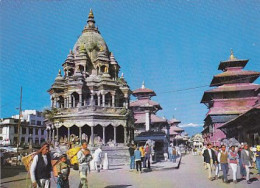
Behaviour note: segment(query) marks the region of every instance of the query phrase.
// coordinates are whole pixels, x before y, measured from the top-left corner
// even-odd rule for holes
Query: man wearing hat
[[[34,156],[33,161],[31,165],[30,170],[31,179],[33,186],[33,188],[50,188],[50,180],[52,168],[51,162],[51,158],[49,152],[49,146],[46,142],[39,151],[39,153],[38,154]]]
[[[248,144],[244,144],[244,148],[241,152],[241,161],[243,166],[245,167],[246,171],[246,179],[248,184],[251,184],[250,177],[250,171],[249,167],[251,166],[251,153],[249,149]]]

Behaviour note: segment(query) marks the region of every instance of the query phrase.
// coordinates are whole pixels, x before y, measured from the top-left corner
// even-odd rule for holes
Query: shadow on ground
[[[12,177],[18,175],[18,174],[23,172],[27,172],[24,167],[25,166],[0,166],[2,167],[1,170],[1,178],[2,180],[6,178]]]
[[[122,188],[131,187],[133,185],[110,185],[108,186],[104,187],[106,188]]]

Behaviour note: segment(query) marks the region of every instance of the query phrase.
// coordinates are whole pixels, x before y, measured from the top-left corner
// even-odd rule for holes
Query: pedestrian
[[[134,150],[134,155],[136,166],[136,168],[137,172],[141,173],[142,172],[141,157],[141,153],[138,147],[137,146],[135,152]]]
[[[205,158],[204,154],[205,150],[207,150],[206,146],[203,146],[202,151],[203,152],[201,152],[204,159],[203,164],[205,170],[209,169],[207,167],[206,161],[205,163]]]
[[[241,152],[241,159],[243,167],[246,169],[246,176],[247,184],[251,184],[250,177],[250,171],[249,167],[251,167],[251,159],[252,155],[250,151],[249,149],[248,151],[249,146],[248,148],[248,144],[244,144],[244,148]]]
[[[172,161],[172,145],[173,147],[172,143],[171,143],[168,148],[168,156],[170,161]]]
[[[240,174],[244,180],[245,178],[246,180],[246,172],[245,168],[242,163],[241,155],[241,151],[244,149],[244,145],[242,142],[241,144],[238,151],[239,159]]]
[[[44,143],[40,150],[38,154],[34,156],[33,161],[30,168],[30,172],[32,184],[33,188],[50,188],[50,180],[52,168],[51,161],[51,157],[49,151],[49,145],[46,143]]]
[[[80,181],[79,188],[88,188],[87,173],[87,172],[89,168],[89,164],[92,159],[92,155],[90,154],[90,150],[88,149],[88,145],[86,141],[84,140],[83,139],[81,149],[77,154],[77,156],[79,164],[79,169]]]
[[[228,153],[226,149],[226,147],[227,146],[223,145],[221,147],[221,152],[219,152],[218,157],[218,161],[220,162],[221,168],[223,172],[223,176],[222,179],[224,183],[228,183],[227,174],[228,176]]]
[[[174,163],[176,163],[177,153],[177,151],[175,147],[173,145],[172,150],[172,160],[170,160]]]
[[[258,171],[258,175],[260,175],[260,145],[257,145],[256,150],[256,164]]]
[[[143,144],[139,149],[141,153],[141,161],[143,164],[142,164],[144,168],[144,164],[145,159],[144,161],[145,157],[145,150]]]
[[[20,152],[17,157],[17,158],[18,163],[16,164],[21,165],[22,163],[22,156]]]
[[[146,168],[146,161],[148,161],[148,169],[150,169],[150,160],[151,152],[151,148],[148,143],[146,143],[145,152],[145,164],[144,168]]]
[[[131,144],[129,148],[130,160],[130,170],[135,169],[135,161],[134,154],[135,148],[134,144]]]
[[[215,153],[212,149],[212,145],[209,143],[208,145],[207,143],[207,148],[208,149],[204,150],[203,157],[204,155],[204,160],[206,164],[208,171],[208,179],[212,181],[213,181],[212,173],[212,169],[213,163],[214,165],[217,161]]]
[[[215,153],[216,158],[215,167],[215,179],[217,180],[219,177],[219,173],[221,166],[220,168],[220,164],[217,158],[218,154],[220,151],[219,150],[219,146],[216,146],[214,151]]]
[[[68,163],[67,156],[66,154],[62,154],[60,158],[60,162],[58,163],[56,168],[57,168],[58,177],[57,182],[57,188],[69,188],[69,181],[70,167]]]
[[[233,174],[233,183],[235,183],[236,185],[237,181],[237,171],[239,160],[239,156],[237,152],[235,150],[235,146],[231,146],[231,151],[229,153],[228,157],[230,166],[232,170]]]
[[[102,153],[101,146],[100,146],[95,150],[94,155],[94,164],[95,168],[99,173],[100,171],[102,159]]]

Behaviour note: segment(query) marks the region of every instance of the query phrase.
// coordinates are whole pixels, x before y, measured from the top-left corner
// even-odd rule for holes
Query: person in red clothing
[[[148,169],[150,169],[150,161],[151,149],[148,143],[147,142],[145,149],[145,157],[144,168],[146,168],[146,161],[148,161]]]
[[[233,174],[233,181],[236,185],[237,181],[237,171],[239,159],[239,155],[238,154],[235,150],[235,146],[231,146],[231,151],[230,151],[228,156],[229,162],[229,164],[232,170]]]

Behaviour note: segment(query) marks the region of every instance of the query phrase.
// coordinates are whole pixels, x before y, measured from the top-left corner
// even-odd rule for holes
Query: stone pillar
[[[39,128],[38,131],[38,140],[40,146],[41,144],[41,128]]]
[[[57,100],[55,96],[54,99],[54,108],[57,108]]]
[[[72,100],[71,93],[68,98],[69,98],[69,102],[68,103],[70,109],[72,106]]]
[[[79,127],[79,133],[80,143],[82,143],[82,127]]]
[[[112,95],[112,107],[115,107],[115,95]]]
[[[51,106],[53,109],[54,105],[53,100],[51,98]]]
[[[68,141],[71,141],[69,140],[70,136],[70,127],[68,127],[68,131],[67,138],[68,136]]]
[[[116,127],[114,125],[113,129],[114,127],[114,142],[116,145]]]
[[[57,134],[57,142],[59,142],[59,133],[58,128],[56,128]]]
[[[102,106],[105,107],[105,94],[102,94]]]
[[[73,102],[72,106],[75,108],[76,107],[76,103],[75,96],[72,96],[72,104]]]
[[[52,131],[52,141],[54,145],[55,142],[55,128],[53,128]]]
[[[127,129],[128,128],[124,127],[124,145],[128,144],[127,143]]]
[[[105,127],[103,125],[102,129],[103,127],[103,145],[105,145]]]
[[[26,127],[26,132],[25,143],[28,144],[29,144],[29,127]]]
[[[79,102],[78,106],[81,107],[82,105],[82,94],[79,94]]]
[[[98,106],[101,106],[100,95],[98,95]]]
[[[33,141],[33,144],[35,144],[35,128],[33,128],[33,139],[32,137]]]
[[[94,144],[94,128],[95,127],[91,126],[91,142],[93,146]]]
[[[91,94],[91,106],[94,106],[95,104],[94,98],[94,94]]]
[[[150,121],[151,123],[150,116],[150,111],[148,110],[146,111],[145,112],[145,118],[146,116],[145,122],[146,120],[145,125],[146,131],[149,131],[150,129]]]

